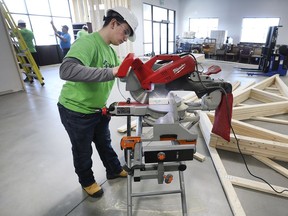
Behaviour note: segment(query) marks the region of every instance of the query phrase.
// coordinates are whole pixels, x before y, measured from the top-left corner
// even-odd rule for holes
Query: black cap
[[[63,25],[62,28],[66,28],[68,32],[69,28],[67,25]]]

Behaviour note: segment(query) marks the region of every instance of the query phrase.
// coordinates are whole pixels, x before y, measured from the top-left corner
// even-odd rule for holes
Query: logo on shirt
[[[104,60],[103,65],[104,68],[112,68],[115,66],[111,64],[106,60]]]

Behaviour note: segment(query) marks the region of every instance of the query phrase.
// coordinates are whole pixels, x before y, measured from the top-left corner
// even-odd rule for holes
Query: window
[[[49,4],[48,0],[25,0],[27,6],[27,10],[29,14],[44,15],[50,15],[50,11]]]
[[[70,13],[69,4],[68,5],[67,0],[63,1],[55,0],[49,0],[50,5],[51,9],[51,12],[52,16],[69,17],[70,17]]]
[[[144,54],[152,54],[150,53],[159,54],[163,54],[174,53],[175,49],[175,11],[167,9],[146,4],[143,4],[144,32]]]
[[[189,31],[191,32],[195,32],[195,37],[199,38],[203,38],[210,37],[210,34],[211,30],[217,30],[218,28],[218,18],[189,18]]]
[[[47,45],[51,45],[58,44],[57,38],[55,37],[54,32],[51,26],[50,21],[53,19],[56,29],[61,31],[61,25],[68,25],[72,43],[74,39],[72,36],[73,32],[69,4],[68,0],[6,0],[5,3],[16,25],[19,19],[26,21],[26,27],[34,32],[35,42],[36,46]]]
[[[265,43],[267,37],[268,31],[270,26],[278,26],[279,24],[280,19],[278,18],[243,18],[242,23],[241,39],[239,40],[242,42],[264,43]]]
[[[26,6],[24,0],[4,0],[5,3],[10,13],[27,13]]]
[[[37,43],[37,45],[48,45],[55,44],[55,36],[53,30],[51,31],[52,28],[50,24],[49,28],[48,26],[50,23],[51,19],[50,17],[40,16],[30,16],[31,24],[33,27],[33,31],[35,39]],[[47,27],[45,28],[43,28],[43,23],[47,23]],[[56,26],[56,23],[55,24]]]

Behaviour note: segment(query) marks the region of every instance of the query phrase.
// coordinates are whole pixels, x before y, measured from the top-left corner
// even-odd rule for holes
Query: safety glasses
[[[123,28],[125,36],[129,37],[131,35],[131,31],[130,28],[127,28],[121,24],[124,24],[122,23],[117,22],[118,26],[121,26]]]

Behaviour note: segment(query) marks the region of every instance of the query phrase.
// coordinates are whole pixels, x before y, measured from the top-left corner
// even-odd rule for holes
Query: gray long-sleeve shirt
[[[67,81],[82,82],[103,82],[112,80],[115,78],[113,74],[113,69],[111,68],[98,68],[88,67],[83,65],[82,62],[75,58],[71,58],[67,57],[63,61],[60,67],[59,74],[60,74],[60,78]]]

